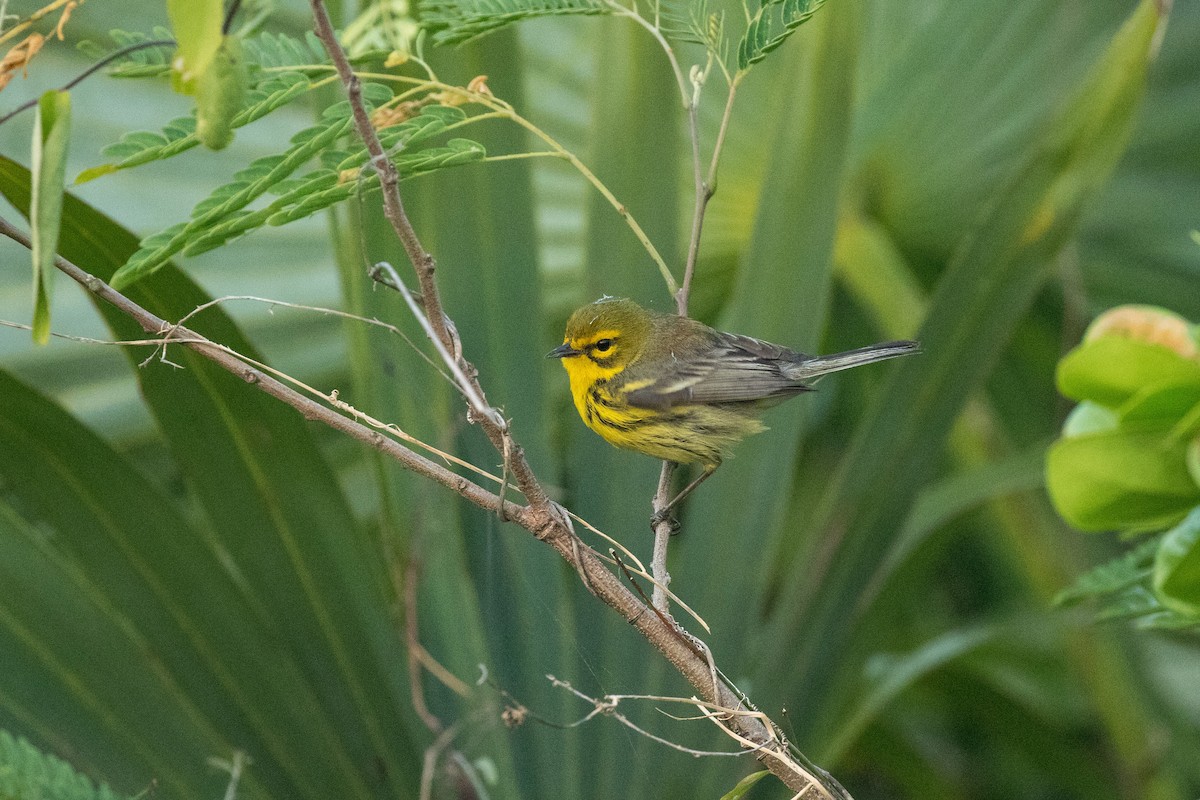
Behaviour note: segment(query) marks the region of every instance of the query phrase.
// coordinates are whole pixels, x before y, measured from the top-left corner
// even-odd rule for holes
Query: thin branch
[[[708,204],[716,192],[717,170],[731,116],[739,80],[735,79],[729,83],[729,89],[706,177],[702,178],[698,142],[698,124],[695,101],[689,112],[689,126],[693,139],[694,185],[695,199],[691,232],[682,286],[676,295],[677,309],[680,316],[687,316],[692,282],[698,259],[704,219]],[[697,101],[699,88],[697,84]]]
[[[411,312],[433,343],[443,361],[450,370],[460,391],[464,394],[472,411],[478,416],[487,418],[500,431],[507,433],[508,428],[506,420],[493,408],[489,405],[479,392],[478,384],[469,379],[460,366],[461,355],[451,355],[446,346],[437,336],[434,328],[392,266],[386,262],[378,262],[374,268],[386,272],[392,280],[391,286],[403,296]],[[457,342],[459,338],[455,334],[452,341]]]
[[[137,51],[154,47],[161,47],[172,46],[177,43],[173,40],[165,39],[163,40],[153,40],[134,44],[121,49],[107,56],[89,67],[72,79],[58,88],[57,91],[68,91],[113,61]],[[0,117],[0,125],[4,124],[14,117],[38,104],[40,98],[34,98],[16,107],[10,112]]]
[[[676,529],[676,524],[671,518],[662,516],[672,497],[671,490],[672,477],[677,466],[674,462],[664,461],[657,490],[653,500],[653,523],[654,541],[651,570],[654,577],[653,606],[658,610],[669,615],[669,604],[667,598],[667,588],[672,581],[666,565],[669,539]]]
[[[405,638],[411,699],[414,710],[430,732],[436,735],[446,730],[444,724],[428,707],[424,695],[421,665],[417,655],[418,650],[423,650],[419,636],[419,620],[417,610],[417,579],[419,568],[415,559],[410,559],[404,570],[403,587],[404,609],[403,608]]]
[[[459,730],[459,725],[457,724],[443,731],[425,751],[419,791],[419,800],[428,800],[432,797],[433,777],[439,759],[442,753],[449,747]]]
[[[232,27],[234,21],[242,3],[242,0],[233,0],[227,10],[222,25],[222,34],[228,35]]]
[[[656,23],[651,22],[640,15],[635,9],[620,4],[612,0],[608,4],[617,16],[622,16],[630,19],[648,31],[660,45],[667,57],[681,94],[681,101],[683,108],[687,109],[691,100],[688,90],[687,82],[673,48],[663,35],[661,30]]]
[[[593,698],[574,688],[569,682],[558,679],[552,675],[546,675],[547,679],[557,688],[563,688],[577,697],[593,705],[593,709],[580,720],[561,726],[568,728],[577,727],[601,715],[610,716],[639,734],[654,741],[681,752],[697,757],[720,756],[730,756],[737,757],[753,754],[766,744],[738,751],[707,751],[690,748],[654,734],[640,727],[615,709],[622,699],[676,700],[689,702],[680,698],[657,698],[649,696],[631,695],[607,695],[602,699]]]

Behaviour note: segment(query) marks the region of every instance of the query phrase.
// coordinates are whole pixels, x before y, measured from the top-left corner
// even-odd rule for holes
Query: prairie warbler
[[[705,471],[669,503],[671,508],[717,468],[732,446],[747,436],[766,430],[758,418],[763,410],[787,398],[812,389],[811,384],[824,374],[913,353],[920,345],[911,341],[888,342],[827,356],[812,356],[746,336],[718,331],[691,318],[647,310],[628,299],[606,297],[576,310],[568,320],[563,344],[546,356],[563,359],[575,405],[585,424],[613,445],[676,463],[700,463]]]

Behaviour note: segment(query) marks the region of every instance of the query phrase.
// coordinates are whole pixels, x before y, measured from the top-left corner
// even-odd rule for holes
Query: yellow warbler
[[[606,297],[576,310],[568,320],[563,344],[546,356],[560,358],[567,372],[574,403],[585,424],[611,444],[675,463],[700,463],[705,471],[669,504],[673,506],[717,468],[732,446],[747,436],[766,429],[758,418],[763,410],[787,398],[811,389],[811,384],[824,374],[913,353],[920,347],[915,341],[887,342],[828,356],[812,356],[747,336],[722,332],[689,318],[648,310],[627,299]]]

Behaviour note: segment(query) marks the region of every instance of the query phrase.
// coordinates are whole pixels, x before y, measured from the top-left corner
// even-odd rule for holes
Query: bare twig
[[[213,757],[206,760],[209,765],[222,771],[229,773],[229,781],[223,796],[224,800],[234,800],[237,796],[237,790],[245,768],[252,761],[244,751],[235,750],[230,760]]]
[[[676,529],[675,520],[663,514],[672,498],[671,489],[672,477],[677,466],[674,462],[664,461],[657,490],[652,503],[653,513],[654,545],[651,566],[651,570],[655,580],[655,587],[653,593],[653,604],[656,609],[668,613],[669,606],[666,595],[666,590],[671,580],[666,564],[669,539]]]
[[[455,384],[466,398],[472,411],[480,417],[486,418],[502,433],[507,434],[507,421],[483,398],[479,385],[465,374],[461,366],[461,356],[452,355],[448,348],[438,337],[431,323],[390,264],[386,262],[379,262],[374,267],[389,274],[392,280],[390,285],[403,296],[411,312],[434,344],[435,348],[455,379]],[[461,350],[457,335],[452,333],[452,340],[455,344],[455,351]],[[453,331],[452,327],[448,325],[446,329]]]
[[[426,750],[424,755],[420,786],[419,800],[429,800],[432,796],[433,778],[437,763],[443,753],[449,746],[458,732],[459,728],[457,724],[444,730]]]
[[[58,88],[58,91],[68,91],[113,61],[137,51],[154,47],[163,47],[175,45],[174,40],[164,39],[135,43],[110,54],[83,71],[78,75]],[[0,117],[0,126],[15,117],[38,104],[39,98],[35,97]]]
[[[699,84],[696,99],[689,110],[689,128],[692,134],[694,175],[694,204],[692,226],[682,285],[676,295],[677,310],[680,316],[687,316],[691,288],[699,253],[704,219],[708,204],[716,192],[717,170],[734,104],[739,79],[734,79],[730,84],[725,106],[712,153],[706,177],[701,176],[697,111]]]
[[[419,631],[419,621],[417,609],[417,583],[419,568],[416,559],[410,559],[404,569],[403,585],[405,637],[411,699],[415,712],[429,730],[435,735],[444,731],[445,727],[441,720],[430,711],[424,697],[421,663],[417,654],[425,648],[420,644]]]
[[[609,716],[641,735],[673,749],[696,757],[717,756],[742,756],[752,754],[765,744],[738,751],[704,751],[690,748],[652,733],[639,726],[616,710],[620,702],[627,699],[690,702],[682,698],[659,697],[638,695],[605,695],[603,699],[593,698],[573,687],[569,682],[558,679],[552,675],[546,675],[547,679],[556,687],[564,689],[584,701],[593,704],[593,709],[586,715],[577,721],[561,726],[568,728],[580,726],[600,715]]]

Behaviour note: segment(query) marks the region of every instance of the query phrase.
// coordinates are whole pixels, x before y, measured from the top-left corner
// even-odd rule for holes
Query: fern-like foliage
[[[715,58],[727,65],[729,45],[726,35],[724,12],[710,12],[708,0],[668,0],[662,3],[662,32],[669,39],[676,42],[687,42],[701,45]]]
[[[738,69],[744,71],[765,58],[767,54],[778,48],[796,29],[813,15],[826,0],[761,0],[759,8],[750,18],[738,48]]]
[[[312,78],[327,75],[328,58],[319,40],[310,32],[302,39],[277,34],[265,33],[244,40],[243,49],[249,71],[249,85],[242,110],[233,117],[232,126],[236,128],[249,124],[307,93],[312,85]],[[172,157],[199,145],[194,115],[171,120],[159,132],[139,131],[124,135],[121,140],[104,148],[102,153],[110,159],[108,163],[86,169],[76,179],[76,183],[82,183],[108,173]],[[110,67],[112,75],[124,77],[166,77],[169,73],[170,48],[149,48],[131,53]],[[120,47],[149,40],[145,35],[114,30],[110,35]],[[86,48],[89,54],[100,55],[95,45],[89,44]],[[155,36],[170,36],[169,31],[156,29]]]
[[[1098,620],[1130,619],[1147,628],[1177,629],[1198,626],[1196,619],[1178,613],[1163,604],[1150,585],[1155,558],[1163,536],[1151,537],[1123,555],[1098,566],[1078,577],[1073,585],[1059,594],[1054,603],[1068,606],[1091,600],[1099,602]]]
[[[0,729],[0,800],[123,800],[123,796],[116,794],[104,784],[97,786],[87,777],[78,773],[68,764],[53,756],[43,753],[23,738],[18,738]]]
[[[131,51],[106,67],[107,74],[113,77],[131,78],[164,77],[170,74],[170,61],[174,48],[172,32],[162,27],[155,27],[150,34],[117,30],[110,31],[113,47],[88,40],[81,41],[77,48],[89,57],[98,60],[108,56],[111,52],[152,41],[164,41],[170,44]]]
[[[436,44],[458,44],[486,35],[521,20],[538,17],[560,15],[600,15],[613,13],[613,6],[603,0],[423,0],[421,4],[421,19],[423,27],[431,33]]]
[[[378,189],[378,175],[368,168],[368,155],[364,146],[342,151],[335,144],[352,129],[349,104],[342,102],[327,109],[319,123],[294,135],[286,152],[257,159],[193,208],[190,221],[174,225],[143,240],[140,248],[113,277],[112,284],[120,288],[152,273],[178,254],[195,255],[217,247],[263,226],[287,224],[354,196],[356,192]],[[440,145],[417,150],[413,147],[446,131],[448,126],[466,119],[466,113],[457,107],[426,106],[418,116],[379,130],[380,142],[388,149],[403,178],[482,160],[487,155],[482,145],[466,139],[452,139]],[[379,84],[363,84],[363,99],[375,107],[391,99],[391,90]],[[296,176],[296,172],[315,158],[321,166]],[[276,198],[254,209],[250,206],[269,193]]]

